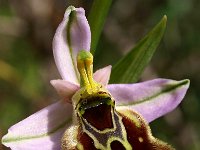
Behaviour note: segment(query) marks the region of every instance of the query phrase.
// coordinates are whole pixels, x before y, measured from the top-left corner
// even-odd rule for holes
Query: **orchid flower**
[[[108,84],[111,72],[111,65],[98,70],[93,74],[93,57],[90,52],[91,36],[90,28],[85,15],[84,9],[71,6],[66,11],[63,19],[56,31],[53,41],[53,52],[56,64],[62,78],[62,80],[52,80],[51,83],[60,96],[62,100],[50,105],[13,126],[9,129],[7,134],[2,138],[2,143],[6,146],[14,150],[57,150],[61,149],[66,150],[78,149],[83,150],[97,149],[106,150],[121,150],[142,149],[146,150],[161,149],[171,150],[173,148],[164,142],[153,137],[150,130],[148,123],[162,116],[176,108],[183,98],[189,86],[189,80],[178,81],[167,79],[156,79],[149,81],[139,83],[127,84]]]

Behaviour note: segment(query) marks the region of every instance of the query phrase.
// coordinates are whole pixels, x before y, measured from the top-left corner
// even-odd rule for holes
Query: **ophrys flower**
[[[66,11],[63,19],[56,32],[53,43],[53,47],[56,64],[63,80],[53,80],[51,82],[63,100],[49,106],[34,114],[10,128],[7,135],[3,136],[2,143],[12,149],[29,150],[39,150],[64,149],[118,149],[156,149],[173,149],[165,143],[157,139],[152,136],[148,125],[144,120],[149,122],[171,111],[180,103],[186,92],[189,85],[189,80],[178,81],[163,79],[157,79],[145,82],[133,84],[117,84],[107,85],[111,70],[111,66],[106,67],[97,71],[93,74],[93,56],[89,53],[91,36],[90,29],[82,8],[69,7]]]

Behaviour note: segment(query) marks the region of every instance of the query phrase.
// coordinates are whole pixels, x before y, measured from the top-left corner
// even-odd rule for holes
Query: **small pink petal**
[[[71,103],[71,99],[72,97],[79,88],[79,86],[67,81],[63,80],[51,80],[50,82],[52,85],[56,90],[60,97],[65,101]]]
[[[130,109],[136,111],[142,115],[148,122],[150,122],[162,116],[171,111],[177,107],[184,97],[189,86],[189,80],[185,80],[179,81],[164,79],[156,79],[154,80],[149,81],[133,84],[118,84],[108,85],[108,89],[112,95],[115,99],[117,109]]]
[[[99,82],[100,83],[105,86],[108,84],[110,78],[111,70],[112,66],[110,65],[108,66],[107,66],[103,68],[96,71],[93,76],[95,81]]]
[[[61,101],[58,102],[53,104],[47,107],[32,115],[11,127],[8,131],[8,134],[6,135],[2,138],[2,142],[5,146],[9,147],[13,150],[59,150],[60,148],[61,137],[66,129],[71,123],[72,119],[72,105],[68,103],[65,103]]]
[[[69,81],[75,84],[79,84],[79,74],[77,70],[76,61],[77,54],[80,50],[84,50],[88,51],[90,50],[91,36],[90,28],[87,20],[85,16],[85,12],[84,9],[80,8],[76,8],[72,6],[70,6],[66,11],[63,20],[58,27],[55,34],[53,41],[53,51],[56,64],[59,71],[61,75],[64,80]]]

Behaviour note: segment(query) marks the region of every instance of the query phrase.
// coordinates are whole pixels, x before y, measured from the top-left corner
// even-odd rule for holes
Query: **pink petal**
[[[80,8],[76,8],[72,6],[70,6],[66,11],[63,20],[60,24],[56,31],[53,42],[53,51],[56,64],[59,71],[63,79],[71,82],[78,85],[79,83],[79,76],[76,65],[76,59],[77,53],[81,50],[85,50],[90,51],[91,35],[90,28],[86,18],[84,9]]]
[[[20,122],[13,126],[8,130],[8,134],[3,137],[2,142],[5,146],[9,147],[14,150],[59,150],[60,148],[61,137],[66,129],[71,123],[72,111],[72,105],[67,103],[64,103],[61,101],[58,102],[53,104],[47,107],[32,115]]]
[[[50,82],[52,85],[56,90],[60,97],[65,101],[71,103],[71,99],[72,97],[79,88],[80,87],[70,82],[63,80],[51,80]]]
[[[95,81],[99,82],[100,83],[105,86],[108,84],[110,78],[111,70],[112,66],[110,65],[108,66],[107,66],[103,68],[96,71],[93,76]]]
[[[153,80],[140,83],[132,84],[118,84],[108,85],[108,89],[111,93],[114,98],[115,98],[117,109],[128,109],[126,108],[139,112],[149,123],[157,118],[162,116],[176,108],[180,102],[181,102],[184,97],[189,86],[189,80],[185,80],[179,81],[164,79],[157,79]]]

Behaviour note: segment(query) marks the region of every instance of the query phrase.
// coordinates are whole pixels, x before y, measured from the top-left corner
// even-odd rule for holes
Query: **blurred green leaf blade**
[[[110,83],[127,83],[136,82],[139,78],[141,74],[150,61],[163,36],[166,27],[167,17],[168,16],[164,16],[158,24],[142,39],[136,45],[133,49],[118,61],[114,67],[113,67],[111,76]]]
[[[112,2],[112,0],[94,0],[93,4],[88,17],[89,24],[90,24],[91,32],[92,36],[91,34],[92,41],[91,39],[91,53],[94,55],[99,39],[105,22],[107,16]]]

